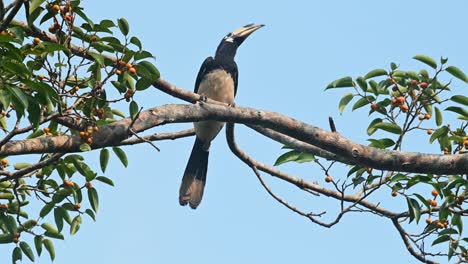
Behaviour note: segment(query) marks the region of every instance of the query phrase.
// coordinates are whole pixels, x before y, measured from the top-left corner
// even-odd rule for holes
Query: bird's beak
[[[249,24],[247,25],[242,27],[232,32],[232,36],[242,38],[246,38],[251,34],[265,25],[261,24],[259,25]]]

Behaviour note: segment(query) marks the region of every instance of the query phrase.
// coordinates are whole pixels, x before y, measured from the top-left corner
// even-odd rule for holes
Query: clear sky
[[[125,17],[129,21],[131,33],[141,39],[145,49],[153,53],[163,78],[181,87],[192,89],[199,66],[207,56],[213,55],[220,40],[225,34],[249,22],[267,24],[245,41],[238,51],[239,85],[236,101],[239,105],[280,112],[328,130],[328,116],[333,116],[340,132],[351,139],[366,144],[367,111],[338,113],[337,106],[344,90],[324,92],[326,85],[339,77],[363,75],[373,68],[389,68],[389,62],[396,62],[406,69],[423,66],[410,58],[417,54],[449,57],[449,62],[468,72],[468,40],[466,32],[468,1],[402,1],[347,1],[343,0],[315,1],[135,1],[113,0],[109,1],[82,1],[90,18],[97,19]],[[115,188],[96,184],[100,194],[100,207],[95,224],[87,219],[77,234],[55,243],[57,254],[56,263],[126,263],[376,263],[417,263],[406,250],[390,221],[368,214],[346,215],[340,224],[331,229],[322,228],[293,213],[274,201],[264,190],[252,172],[231,154],[222,132],[212,145],[206,190],[202,204],[196,211],[178,205],[178,189],[194,138],[156,143],[161,149],[159,153],[146,144],[126,148],[130,164],[125,170],[114,156],[107,174],[116,184]],[[238,126],[238,144],[259,161],[272,164],[282,152],[279,144],[270,142],[253,132]],[[264,175],[277,193],[306,210],[317,212],[324,210],[336,211],[338,204],[297,193],[298,189]],[[154,89],[149,89],[135,96],[138,103],[148,108],[162,104],[180,102]],[[280,168],[311,181],[322,181],[324,176],[312,163]],[[192,126],[187,124],[156,129],[152,132],[171,131]],[[335,170],[334,178],[345,177],[345,170]],[[427,144],[427,139],[423,138],[409,146]],[[46,254],[35,263],[50,263]],[[11,250],[1,246],[0,255],[10,254]],[[406,206],[402,198],[392,201]],[[95,159],[98,155],[90,154],[88,159]]]

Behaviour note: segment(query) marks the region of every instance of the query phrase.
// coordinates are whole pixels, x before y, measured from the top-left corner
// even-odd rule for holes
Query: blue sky
[[[212,1],[82,1],[91,19],[115,19],[123,16],[129,21],[132,34],[140,38],[145,48],[154,54],[163,78],[177,85],[191,90],[198,70],[205,57],[212,55],[222,36],[238,27],[251,22],[266,24],[264,28],[254,33],[238,50],[239,86],[236,101],[239,105],[279,112],[323,128],[328,129],[328,116],[333,116],[340,133],[355,141],[365,144],[368,111],[338,113],[337,106],[344,90],[323,91],[327,84],[340,77],[363,75],[373,68],[388,68],[389,62],[396,62],[404,69],[418,69],[423,66],[410,58],[417,54],[448,57],[450,63],[468,72],[466,27],[468,3],[464,1],[337,1]],[[203,204],[195,211],[178,205],[178,188],[194,138],[156,143],[163,150],[159,153],[146,144],[127,148],[130,164],[125,170],[114,156],[107,174],[116,184],[115,188],[97,184],[100,195],[100,208],[96,224],[86,220],[77,235],[56,242],[57,263],[257,263],[309,262],[314,263],[417,263],[406,251],[390,221],[368,214],[346,215],[340,224],[330,229],[324,229],[293,213],[274,201],[263,189],[252,172],[231,154],[222,132],[212,145],[207,184]],[[269,141],[249,130],[238,126],[238,144],[259,161],[272,164],[281,153],[281,145]],[[307,210],[336,212],[337,203],[299,193],[297,189],[264,175],[275,191],[288,200]],[[139,104],[147,107],[180,102],[152,88],[135,96]],[[312,181],[322,181],[324,174],[311,164],[280,167],[286,171]],[[152,132],[171,131],[191,126],[186,124],[156,129]],[[405,199],[393,199],[387,195],[384,199],[405,207]],[[419,138],[420,142],[412,142],[407,149],[427,144],[426,138]],[[335,178],[345,177],[345,170],[340,168],[333,172]],[[10,254],[10,250],[0,247],[0,255]],[[47,255],[35,263],[50,263]],[[466,95],[466,85],[456,82],[463,90]],[[90,153],[89,160],[96,159],[96,153]],[[418,151],[431,151],[435,148],[426,148]]]

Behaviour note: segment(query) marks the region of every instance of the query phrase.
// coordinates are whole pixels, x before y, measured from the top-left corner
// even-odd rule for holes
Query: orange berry
[[[86,132],[80,131],[79,134],[81,137],[85,137],[86,134],[84,133]]]
[[[89,189],[93,188],[93,186],[91,182],[87,182],[85,185],[86,188]]]
[[[422,115],[417,118],[421,121],[425,119],[426,118]]]
[[[421,82],[420,85],[421,88],[424,89],[428,87],[428,83],[426,82]]]
[[[431,218],[427,218],[426,221],[427,224],[431,224],[432,223],[432,219]]]
[[[40,80],[42,80],[46,77],[43,75],[39,75],[38,78]]]
[[[52,6],[52,9],[57,12],[60,10],[60,6],[57,4],[56,4]]]
[[[7,36],[8,34],[9,33],[4,30],[0,32],[0,35],[3,36]]]
[[[96,35],[92,35],[90,38],[90,41],[93,42],[97,40],[97,36]]]
[[[424,117],[426,119],[430,119],[431,117],[431,115],[429,114],[425,114]]]
[[[400,106],[400,108],[402,112],[407,112],[409,108],[408,105],[404,104]]]
[[[66,20],[70,22],[72,20],[72,16],[68,15],[65,15],[65,20]]]
[[[49,133],[50,132],[50,128],[48,127],[46,127],[42,130],[46,133]]]
[[[114,72],[118,75],[121,75],[122,73],[122,71],[121,70],[117,70]]]
[[[5,167],[9,165],[9,163],[7,159],[2,159],[1,161],[0,159],[1,165]]]
[[[75,204],[75,210],[79,210],[81,208],[81,204],[80,203],[76,203],[78,204]]]
[[[76,91],[78,91],[80,89],[79,86],[74,86],[73,90]]]
[[[431,195],[435,197],[439,195],[439,193],[438,192],[435,188],[434,190],[432,190],[431,194],[433,194]]]
[[[394,191],[394,193],[393,191],[391,195],[394,197],[396,197],[398,194],[398,192]]]
[[[371,108],[372,110],[376,110],[378,108],[377,104],[373,103],[372,105],[371,103]]]
[[[131,63],[127,63],[126,65],[126,69],[129,70],[134,67],[133,66]]]
[[[413,80],[410,82],[411,86],[415,86],[419,83],[418,82],[417,80]]]
[[[74,183],[73,182],[68,180],[64,180],[63,183],[65,186],[69,187],[73,187],[74,185]]]
[[[132,67],[133,68],[131,68],[128,70],[130,74],[135,75],[137,73],[136,69]]]
[[[99,129],[96,125],[94,128],[93,126],[93,131],[98,132],[99,130]]]
[[[38,44],[42,41],[40,39],[36,37],[35,39],[34,37],[33,43],[37,45]]]
[[[403,96],[399,96],[401,97],[397,97],[396,100],[398,104],[403,104],[405,101],[405,97]]]
[[[427,132],[428,135],[430,135],[434,132],[433,131],[432,129],[428,129]]]
[[[436,207],[437,205],[437,201],[435,200],[428,200],[429,204],[433,207]]]
[[[87,138],[86,143],[91,144],[92,144],[93,141],[92,138]]]
[[[328,183],[332,182],[332,180],[333,180],[331,176],[327,175],[325,178],[325,181]]]

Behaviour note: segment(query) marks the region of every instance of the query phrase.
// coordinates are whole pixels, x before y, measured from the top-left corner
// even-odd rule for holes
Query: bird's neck
[[[234,57],[235,57],[238,46],[231,42],[222,42],[218,47],[215,54],[215,59],[221,61],[229,62],[234,61]]]

